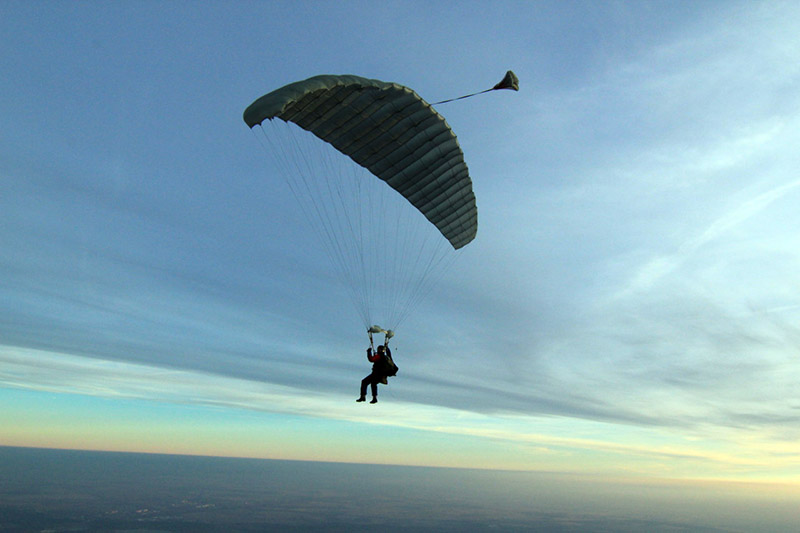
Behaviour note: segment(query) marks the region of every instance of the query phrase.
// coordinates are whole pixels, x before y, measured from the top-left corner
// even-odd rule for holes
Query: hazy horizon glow
[[[471,468],[695,479],[776,482],[796,482],[794,447],[741,429],[700,427],[681,434],[667,428],[628,427],[585,419],[511,414],[484,415],[470,411],[408,403],[392,397],[370,411],[352,402],[351,394],[310,395],[296,387],[265,385],[246,380],[42,352],[0,349],[0,382],[7,388],[3,394],[11,400],[33,394],[41,404],[17,420],[13,411],[6,422],[8,445],[242,457]],[[352,438],[336,436],[339,432],[362,434],[373,446],[354,455]],[[275,433],[276,426],[295,429]],[[114,412],[133,414],[133,421]],[[67,424],[53,423],[66,415]],[[398,437],[404,444],[402,449],[395,444]]]

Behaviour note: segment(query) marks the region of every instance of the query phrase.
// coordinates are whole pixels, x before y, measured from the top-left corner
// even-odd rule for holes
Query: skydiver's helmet
[[[385,352],[385,346],[383,345],[379,345],[377,348],[378,355],[379,354],[384,354]]]

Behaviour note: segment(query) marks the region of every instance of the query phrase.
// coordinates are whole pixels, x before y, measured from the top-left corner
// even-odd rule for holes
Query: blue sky
[[[798,456],[800,268],[800,151],[800,9],[793,2],[397,2],[373,3],[5,2],[0,30],[0,310],[0,383],[6,403],[1,444],[163,451],[266,457],[614,473],[798,482]],[[438,108],[460,138],[479,206],[480,231],[393,341],[401,373],[383,392],[378,407],[353,404],[360,379],[368,372],[363,327],[254,135],[240,116],[253,99],[287,83],[322,73],[349,73],[408,85],[431,102],[491,87],[510,68],[522,80],[520,93],[498,92]],[[392,449],[393,459],[352,447],[352,436]]]

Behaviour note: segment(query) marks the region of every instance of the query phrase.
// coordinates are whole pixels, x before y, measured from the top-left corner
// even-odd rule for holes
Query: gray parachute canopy
[[[456,250],[473,241],[477,232],[477,208],[471,180],[456,136],[442,116],[412,90],[401,85],[350,75],[321,75],[287,85],[259,98],[245,110],[243,119],[251,129],[265,120],[277,118],[294,123],[329,143],[397,191],[434,224]]]

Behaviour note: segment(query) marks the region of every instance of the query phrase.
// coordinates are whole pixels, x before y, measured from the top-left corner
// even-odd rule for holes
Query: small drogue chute
[[[481,91],[455,98],[449,99],[434,103],[433,105],[437,105],[464,99],[497,90],[510,89],[508,90],[519,91],[519,81],[516,75],[513,71],[509,70],[501,81],[491,88]]]

